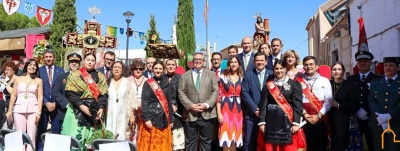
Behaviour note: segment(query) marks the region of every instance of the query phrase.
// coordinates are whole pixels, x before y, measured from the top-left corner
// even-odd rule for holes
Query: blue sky
[[[269,23],[271,31],[270,36],[273,37],[277,36],[283,40],[284,44],[283,51],[290,49],[294,49],[299,52],[301,58],[308,55],[307,31],[305,29],[308,21],[316,12],[319,6],[328,0],[229,0],[209,0],[209,22],[208,26],[209,32],[208,37],[211,44],[216,42],[218,51],[234,43],[240,43],[243,36],[252,36],[254,32],[254,26],[256,13],[262,13],[262,18],[269,18]],[[96,16],[96,20],[102,24],[102,33],[106,33],[108,26],[114,26],[120,28],[126,28],[126,22],[123,13],[129,10],[135,14],[131,21],[130,26],[133,30],[146,32],[149,28],[150,13],[154,15],[157,23],[156,27],[160,34],[160,38],[167,40],[171,40],[173,22],[177,11],[178,0],[100,0],[76,0],[77,16],[79,19],[79,24],[82,28],[84,19],[90,20],[91,16],[88,12],[88,8],[95,6],[101,9],[101,14]],[[195,27],[196,45],[201,46],[205,46],[206,36],[206,28],[203,18],[204,0],[193,0],[194,8],[194,19]],[[21,0],[21,5],[18,12],[23,13],[31,17],[35,16],[36,6],[52,9],[55,0]],[[138,49],[145,47],[139,43],[139,38],[130,38],[129,49]],[[117,49],[126,49],[126,35],[117,34],[120,44]],[[23,8],[26,1],[35,5],[34,10],[28,15]]]

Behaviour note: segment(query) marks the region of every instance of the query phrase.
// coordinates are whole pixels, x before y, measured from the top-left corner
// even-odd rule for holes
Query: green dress
[[[66,86],[66,92],[67,98],[70,102],[67,109],[62,127],[61,134],[66,135],[77,138],[81,145],[81,150],[86,151],[88,146],[91,146],[91,144],[86,144],[87,140],[93,135],[94,131],[94,126],[80,126],[76,117],[74,113],[74,108],[79,110],[79,106],[83,104],[81,100],[86,99],[90,99],[94,98],[88,86],[85,82],[79,70],[75,70],[70,73],[67,79]],[[100,94],[98,98],[99,108],[102,109],[106,107],[107,103],[107,90],[108,88],[105,76],[100,72],[96,70],[92,70],[88,72],[96,83],[98,88],[99,88]],[[101,129],[101,125],[97,125],[99,126],[95,128]]]

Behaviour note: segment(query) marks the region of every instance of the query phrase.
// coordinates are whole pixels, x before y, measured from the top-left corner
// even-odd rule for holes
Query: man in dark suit
[[[146,66],[147,70],[142,73],[144,77],[148,78],[152,78],[154,76],[153,73],[153,65],[156,60],[154,57],[150,57],[146,59]]]
[[[272,54],[268,56],[268,58],[267,69],[272,70],[273,70],[273,65],[276,60],[279,60],[283,58],[282,51],[283,44],[281,40],[282,39],[277,38],[275,38],[271,40],[271,42]]]
[[[57,110],[57,103],[55,102],[54,95],[54,85],[57,79],[58,74],[64,73],[64,69],[60,67],[54,65],[55,55],[54,50],[50,49],[47,49],[43,54],[45,65],[41,66],[39,69],[39,75],[40,77],[43,81],[43,105],[44,105],[39,123],[38,124],[37,133],[37,137],[38,143],[37,148],[41,151],[43,148],[43,143],[40,138],[41,134],[46,132],[49,120],[50,120],[52,129],[52,133],[57,134],[61,133],[60,132],[60,126],[58,122],[58,120],[56,120]]]
[[[370,85],[371,81],[380,77],[380,76],[375,74],[371,72],[370,67],[372,63],[372,61],[374,57],[370,52],[366,51],[359,51],[355,54],[355,58],[357,62],[357,66],[359,69],[359,73],[355,73],[354,75],[349,76],[347,80],[353,84],[354,84],[357,89],[356,90],[354,94],[357,94],[357,100],[359,108],[358,109],[356,113],[356,115],[358,118],[358,123],[360,127],[360,135],[362,136],[364,135],[369,149],[372,150],[374,147],[374,143],[373,143],[371,130],[368,124],[368,119],[372,116],[370,115],[375,114],[370,112],[368,105],[369,104],[368,99],[369,94],[370,90]]]
[[[239,54],[238,55],[238,56],[240,60],[242,69],[243,69],[245,73],[245,71],[250,70],[254,68],[254,63],[253,65],[252,61],[254,58],[254,54],[252,53],[253,45],[253,40],[248,36],[247,36],[242,39],[241,47],[242,45],[243,49],[243,52]]]
[[[200,151],[210,151],[211,147],[213,132],[210,128],[213,127],[213,119],[217,117],[215,106],[216,101],[219,93],[218,88],[218,83],[215,77],[215,73],[209,70],[203,68],[205,62],[204,53],[196,52],[193,57],[194,65],[193,69],[185,72],[181,77],[179,81],[178,93],[179,99],[184,107],[183,113],[185,137],[186,137],[186,150],[191,151],[198,151],[198,142],[200,142]]]
[[[111,51],[107,51],[106,53],[105,51],[104,58],[104,66],[97,68],[97,70],[104,74],[106,77],[106,78],[110,77],[112,73],[111,71],[111,67],[112,65],[115,61],[115,53]]]
[[[261,52],[257,52],[254,56],[254,64],[255,68],[247,71],[244,76],[242,84],[241,97],[243,102],[244,108],[243,106],[245,120],[244,123],[244,151],[255,151],[257,146],[258,126],[257,124],[259,119],[259,106],[262,88],[263,88],[269,76],[274,74],[271,70],[266,69],[266,63],[267,55]]]
[[[57,103],[57,109],[58,109],[56,118],[59,120],[60,129],[62,126],[65,115],[66,109],[67,111],[67,106],[69,103],[68,99],[66,97],[65,91],[66,81],[70,73],[70,71],[75,70],[76,70],[80,67],[80,63],[82,59],[82,58],[79,54],[75,53],[72,53],[67,56],[69,71],[58,75],[57,80],[54,86],[54,96],[55,100]]]

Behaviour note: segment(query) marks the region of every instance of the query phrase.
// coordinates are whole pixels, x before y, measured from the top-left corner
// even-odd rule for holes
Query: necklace
[[[143,77],[140,78],[141,80],[139,84],[137,84],[137,81],[135,77],[134,79],[136,87],[136,95],[139,95],[139,87],[141,86],[144,79]]]
[[[335,81],[334,84],[334,98],[336,98],[336,94],[337,92],[340,88],[341,87],[343,82],[342,82],[338,85]]]
[[[26,85],[25,98],[26,100],[28,97],[28,89],[32,80],[31,78],[27,86]]]
[[[123,78],[121,78],[117,80],[113,79],[114,82],[114,86],[116,91],[117,98],[116,96],[116,101],[118,104],[119,100],[119,93],[118,88],[119,90],[120,83],[122,80],[121,79]]]

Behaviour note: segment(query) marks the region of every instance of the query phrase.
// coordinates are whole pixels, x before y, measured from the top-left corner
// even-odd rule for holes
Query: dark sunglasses
[[[143,71],[145,69],[143,68],[133,68],[134,71],[138,70]]]

